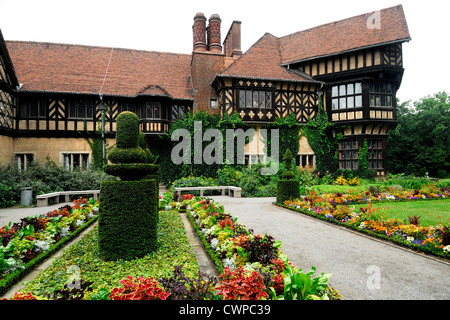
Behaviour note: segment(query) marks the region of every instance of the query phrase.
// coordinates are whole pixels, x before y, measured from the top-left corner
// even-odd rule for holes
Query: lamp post
[[[105,163],[106,154],[105,139],[105,130],[104,113],[107,109],[107,107],[103,102],[102,98],[101,96],[101,101],[99,105],[98,104],[98,108],[101,112],[101,117],[102,123],[101,121],[102,139],[102,148],[103,162],[103,166]]]

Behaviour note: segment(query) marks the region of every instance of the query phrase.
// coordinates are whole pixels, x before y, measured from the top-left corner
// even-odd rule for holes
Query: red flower
[[[158,282],[153,279],[153,277],[149,278],[138,277],[134,283],[132,276],[127,276],[127,279],[121,280],[120,283],[123,284],[123,288],[114,288],[111,292],[109,298],[116,300],[166,300],[167,296],[169,296],[169,293],[167,293],[159,286]]]
[[[222,295],[224,300],[258,300],[262,298],[267,298],[268,294],[264,291],[266,288],[263,281],[262,275],[255,271],[250,273],[245,271],[242,266],[231,272],[228,267],[226,267],[223,274],[218,277],[222,278],[220,285],[215,289],[220,291],[217,295]]]

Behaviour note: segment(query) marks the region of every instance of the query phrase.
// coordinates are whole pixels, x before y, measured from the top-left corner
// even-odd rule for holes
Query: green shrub
[[[9,187],[0,183],[0,208],[10,207],[11,206],[15,204],[15,202],[13,199],[14,194],[13,191],[12,187]]]
[[[76,170],[72,171],[68,170],[52,161],[48,160],[43,163],[35,162],[28,166],[27,170],[18,170],[15,166],[9,165],[0,167],[0,181],[5,185],[12,188],[12,200],[19,202],[20,200],[21,188],[26,187],[32,187],[34,202],[36,195],[55,191],[94,190],[99,190],[101,181],[113,178],[102,171],[91,168],[79,171]]]
[[[101,185],[100,194],[99,221],[99,250],[101,257],[105,260],[114,260],[121,259],[128,260],[142,257],[151,252],[157,249],[158,209],[158,198],[156,184],[156,180],[139,180],[135,181],[103,181]]]
[[[287,200],[298,199],[300,196],[300,186],[299,181],[295,180],[279,180],[277,184],[277,203],[282,203]]]
[[[139,119],[137,115],[133,113],[128,111],[124,111],[119,114],[116,119],[117,126],[116,135],[116,142],[117,148],[134,148],[138,146],[139,140]]]

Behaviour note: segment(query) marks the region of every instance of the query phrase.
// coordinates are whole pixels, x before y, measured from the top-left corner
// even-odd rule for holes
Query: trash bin
[[[21,205],[28,206],[30,206],[32,201],[32,188],[30,187],[23,187],[25,188],[21,188]]]

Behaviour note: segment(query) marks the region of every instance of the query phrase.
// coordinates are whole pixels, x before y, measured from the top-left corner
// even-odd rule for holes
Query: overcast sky
[[[411,100],[415,101],[421,98],[444,90],[450,93],[450,81],[447,77],[450,73],[449,55],[450,23],[449,18],[450,0],[376,0],[371,1],[353,0],[321,0],[315,1],[293,0],[224,0],[220,1],[206,0],[167,0],[161,1],[145,0],[0,0],[0,28],[6,40],[20,40],[92,45],[190,54],[192,50],[192,30],[193,18],[197,12],[203,12],[208,19],[214,13],[219,14],[222,20],[222,42],[233,20],[242,21],[242,50],[245,51],[267,32],[279,37],[323,24],[401,4],[403,5],[412,40],[404,45],[404,62],[405,72],[402,85],[397,95],[401,101]]]

